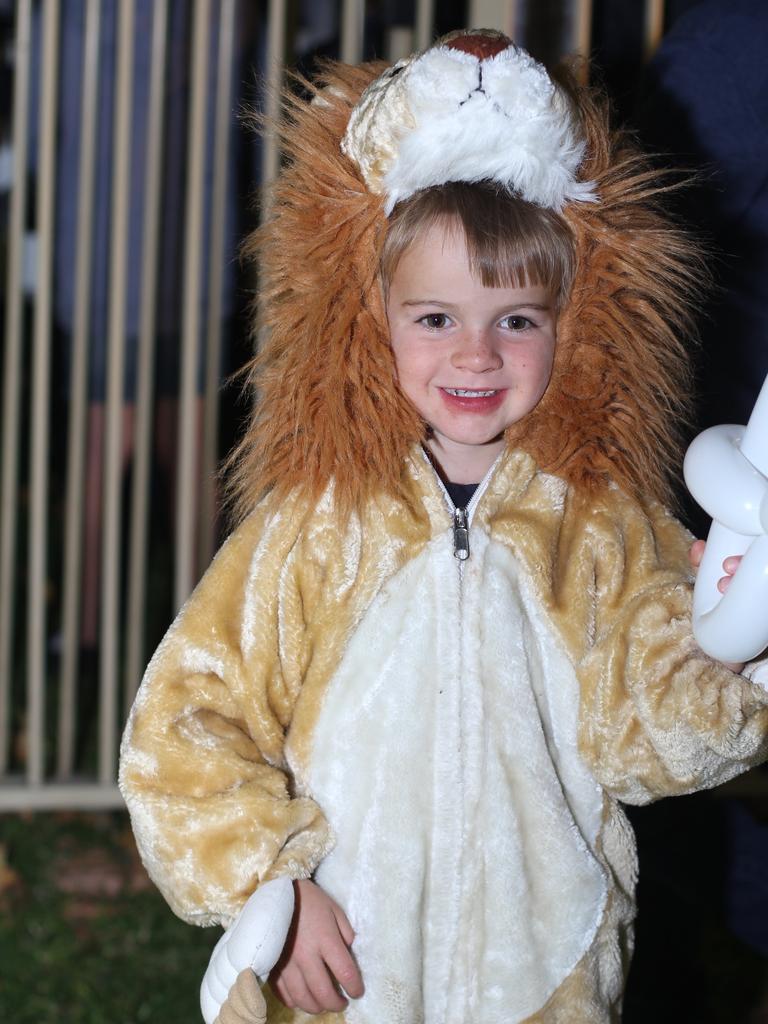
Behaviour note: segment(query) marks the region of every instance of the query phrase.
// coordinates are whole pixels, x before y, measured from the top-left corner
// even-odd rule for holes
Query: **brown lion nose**
[[[445,39],[444,44],[450,48],[462,51],[476,57],[481,60],[492,57],[511,46],[513,42],[505,35],[488,30],[474,33],[458,33],[454,36]]]

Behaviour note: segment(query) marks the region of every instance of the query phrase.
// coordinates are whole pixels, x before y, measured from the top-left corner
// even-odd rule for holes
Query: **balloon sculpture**
[[[713,520],[694,589],[693,610],[693,631],[701,648],[712,657],[728,662],[744,662],[756,657],[768,646],[768,382],[766,378],[747,426],[723,425],[712,427],[700,434],[689,447],[684,462],[684,477],[691,494]],[[743,554],[743,559],[725,594],[721,594],[717,587],[724,558]]]

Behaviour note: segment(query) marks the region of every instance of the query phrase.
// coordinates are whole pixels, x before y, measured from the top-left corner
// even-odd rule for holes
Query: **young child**
[[[284,137],[289,160],[275,191],[270,219],[257,237],[266,341],[253,369],[259,404],[232,462],[241,521],[171,628],[149,666],[123,741],[121,783],[145,865],[176,913],[192,923],[229,925],[256,890],[281,876],[296,880],[292,930],[271,981],[269,1022],[315,1019],[378,1024],[616,1021],[631,949],[636,865],[633,836],[620,806],[717,785],[765,757],[768,697],[763,689],[700,653],[690,632],[690,537],[665,509],[667,473],[679,471],[674,435],[687,379],[683,342],[698,265],[693,247],[653,207],[658,182],[588,91],[555,83],[528,55],[494,32],[456,34],[393,68],[332,66],[309,104],[293,97]]]

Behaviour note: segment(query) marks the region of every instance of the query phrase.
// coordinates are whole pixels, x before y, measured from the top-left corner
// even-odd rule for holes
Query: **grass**
[[[8,815],[0,818],[0,1023],[18,1024],[202,1024],[198,1004],[199,985],[219,929],[197,929],[177,920],[150,882],[138,858],[125,812]],[[721,802],[702,794],[644,808],[632,815],[640,843],[641,872],[637,948],[625,1004],[625,1024],[688,1024],[768,1024],[768,959],[742,943],[725,927],[716,881],[723,874],[716,836],[729,834]],[[758,912],[762,912],[766,886],[752,888]],[[768,808],[763,800],[763,819],[768,827]],[[754,865],[762,878],[762,862]]]
[[[44,814],[0,817],[0,1020],[7,1024],[135,1024],[142,1022],[185,1024],[201,1021],[198,1000],[199,985],[219,929],[196,929],[176,919],[150,882],[138,860],[125,813],[99,814]]]

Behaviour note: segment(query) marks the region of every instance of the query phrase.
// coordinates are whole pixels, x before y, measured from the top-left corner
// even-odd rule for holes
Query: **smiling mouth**
[[[497,389],[489,390],[462,389],[452,388],[444,388],[443,390],[447,393],[456,397],[471,398],[481,398],[493,396],[497,393]]]

